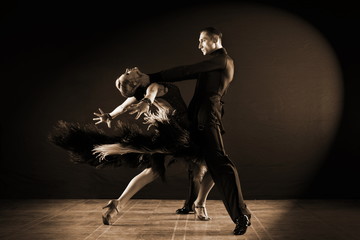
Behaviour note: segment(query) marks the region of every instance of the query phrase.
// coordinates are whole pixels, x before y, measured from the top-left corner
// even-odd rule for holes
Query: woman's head
[[[141,84],[139,71],[135,68],[131,69],[126,69],[125,73],[122,74],[116,81],[116,86],[119,90],[121,94],[125,97],[130,97],[134,96],[136,90],[139,86]]]

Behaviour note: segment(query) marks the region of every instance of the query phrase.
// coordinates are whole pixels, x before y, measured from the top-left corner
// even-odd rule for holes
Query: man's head
[[[208,27],[206,28],[205,28],[200,31],[199,44],[199,48],[203,53],[203,55],[207,55],[220,48],[222,48],[222,34],[220,31],[213,27]]]
[[[131,69],[126,69],[125,73],[123,74],[117,79],[115,84],[116,86],[119,90],[123,97],[130,97],[134,96],[136,90],[141,84],[139,71],[135,68]]]

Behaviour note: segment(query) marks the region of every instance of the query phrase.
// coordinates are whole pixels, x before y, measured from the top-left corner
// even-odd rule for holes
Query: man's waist
[[[200,102],[205,104],[206,103],[218,103],[222,102],[222,96],[221,96],[217,94],[206,94],[202,93],[204,94],[200,94],[196,96],[195,97],[196,102]]]

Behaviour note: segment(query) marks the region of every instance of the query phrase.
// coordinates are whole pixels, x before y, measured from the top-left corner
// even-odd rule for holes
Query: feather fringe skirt
[[[166,167],[175,161],[185,161],[188,165],[195,172],[194,179],[201,180],[206,171],[206,165],[201,159],[198,154],[197,147],[191,140],[189,131],[180,126],[174,117],[154,115],[152,116],[147,115],[146,119],[147,129],[140,128],[138,124],[128,121],[116,121],[112,128],[109,132],[93,124],[81,124],[76,122],[58,121],[49,135],[50,142],[60,147],[68,152],[71,161],[78,164],[87,164],[97,168],[112,167],[150,168],[161,177],[164,182],[165,176]],[[171,161],[165,166],[165,159],[170,157]]]

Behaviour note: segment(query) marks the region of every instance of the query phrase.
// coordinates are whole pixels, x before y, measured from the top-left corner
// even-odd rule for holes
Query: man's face
[[[200,33],[199,42],[199,49],[202,51],[203,55],[207,55],[214,51],[216,47],[216,44],[212,38],[210,38],[206,32],[202,32]]]

